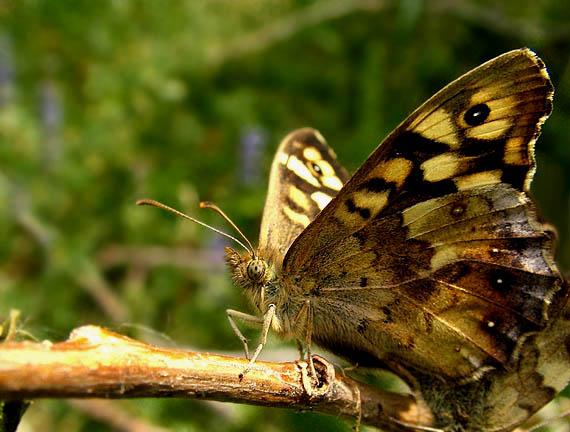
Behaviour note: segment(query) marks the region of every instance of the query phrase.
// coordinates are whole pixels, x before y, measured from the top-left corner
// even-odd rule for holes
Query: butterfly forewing
[[[348,178],[348,172],[336,161],[336,156],[319,132],[311,128],[303,128],[293,132],[283,139],[278,149],[271,168],[268,193],[261,226],[259,247],[262,255],[271,259],[280,265],[287,250],[293,241],[309,224],[315,217],[330,201],[342,187]]]
[[[527,193],[534,169],[533,147],[542,123],[551,111],[552,86],[541,61],[527,49],[506,53],[457,79],[418,109],[381,144],[313,222],[302,231],[287,252],[282,271],[282,284],[291,290],[300,288],[311,300],[314,340],[358,363],[367,358],[396,360],[412,367],[459,379],[490,365],[508,367],[520,336],[543,329],[567,291],[554,261],[554,234],[540,219]]]
[[[305,230],[287,256],[285,264],[297,268],[339,237],[350,233],[376,217],[402,210],[425,200],[480,186],[505,182],[520,190],[526,191],[534,170],[533,147],[542,123],[551,112],[553,88],[542,62],[529,50],[523,49],[507,53],[476,68],[444,88],[408,117],[393,133],[389,135],[356,172],[337,197],[319,216],[319,220]],[[490,69],[501,72],[489,74]]]

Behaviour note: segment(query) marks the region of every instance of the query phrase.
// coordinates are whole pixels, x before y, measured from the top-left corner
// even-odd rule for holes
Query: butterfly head
[[[248,251],[241,254],[230,247],[225,247],[225,258],[231,272],[235,284],[242,289],[256,307],[263,313],[267,307],[266,300],[266,294],[268,287],[272,285],[276,278],[275,272],[270,263],[255,253]]]

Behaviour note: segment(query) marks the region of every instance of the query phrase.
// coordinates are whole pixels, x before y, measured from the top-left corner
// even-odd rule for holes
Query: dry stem
[[[362,423],[381,427],[386,431],[408,430],[391,420],[396,419],[402,422],[429,425],[432,418],[421,402],[408,395],[399,395],[360,383],[336,373],[332,365],[320,357],[314,357],[320,380],[318,386],[308,378],[306,364],[302,362],[286,363],[256,362],[242,381],[238,377],[247,364],[247,360],[218,355],[160,348],[93,326],[84,326],[74,330],[67,341],[54,344],[50,342],[10,342],[0,345],[0,399],[73,398],[95,398],[174,397],[227,401],[300,410],[310,410],[356,420],[361,413]]]

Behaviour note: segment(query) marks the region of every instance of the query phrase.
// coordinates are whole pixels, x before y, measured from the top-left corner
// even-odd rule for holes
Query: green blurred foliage
[[[528,45],[545,59],[556,87],[554,111],[537,146],[538,170],[532,193],[560,234],[559,262],[564,270],[570,269],[569,227],[570,156],[569,136],[570,96],[570,8],[558,0],[527,2],[464,1],[460,2],[303,0],[75,1],[13,0],[0,4],[0,263],[0,317],[15,307],[23,312],[22,326],[39,338],[64,339],[72,328],[89,323],[103,325],[151,342],[242,354],[224,315],[225,308],[249,309],[224,270],[220,247],[225,243],[211,232],[155,209],[134,207],[137,198],[156,198],[217,226],[226,226],[218,216],[196,210],[200,199],[217,202],[253,241],[257,238],[270,162],[279,140],[292,129],[308,125],[319,129],[352,172],[387,134],[419,104],[452,79],[500,53]],[[157,400],[116,403],[148,422],[173,430],[279,431],[350,430],[350,426],[332,418],[253,407]],[[58,401],[34,403],[23,419],[45,430],[91,431],[106,430],[106,426]],[[280,344],[272,338],[268,351]]]

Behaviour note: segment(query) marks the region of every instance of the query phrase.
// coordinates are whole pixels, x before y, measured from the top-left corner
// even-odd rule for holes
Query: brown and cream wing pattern
[[[553,88],[542,61],[529,50],[521,49],[499,56],[454,81],[421,106],[378,147],[323,211],[300,233],[287,252],[283,266],[283,284],[306,291],[312,302],[315,341],[358,363],[363,355],[402,361],[405,365],[454,378],[470,377],[488,366],[508,367],[520,336],[543,328],[557,312],[555,306],[567,289],[554,262],[555,233],[541,219],[535,206],[527,194],[535,166],[533,146],[552,107]],[[341,331],[347,335],[347,346],[339,346],[327,333]]]
[[[287,250],[293,241],[310,223],[338,192],[349,177],[347,172],[338,162],[335,154],[318,131],[311,128],[301,128],[287,135],[280,144],[273,161],[270,174],[268,193],[261,223],[259,248],[262,255],[270,257],[280,266]]]

